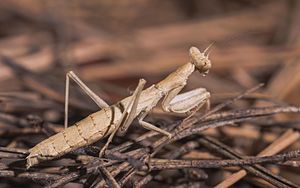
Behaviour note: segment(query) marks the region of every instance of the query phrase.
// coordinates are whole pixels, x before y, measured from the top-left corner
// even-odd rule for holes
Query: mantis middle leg
[[[119,130],[119,128],[121,129],[120,131],[125,133],[129,126],[135,118],[136,110],[138,103],[140,95],[146,82],[143,78],[139,82],[139,83],[132,96],[131,100],[126,108],[122,114],[122,115],[116,126],[115,130],[111,133],[106,143],[100,151],[99,153],[99,157],[102,157],[104,153],[108,147],[109,144],[112,140],[114,136]]]
[[[143,111],[138,119],[139,124],[142,125],[145,129],[152,130],[165,135],[169,137],[170,139],[172,136],[172,134],[167,131],[163,130],[164,129],[159,128],[156,126],[150,123],[143,120],[148,114],[146,111],[144,113]]]

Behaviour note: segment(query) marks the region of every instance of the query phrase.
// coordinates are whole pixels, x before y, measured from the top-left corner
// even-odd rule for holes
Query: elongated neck
[[[195,66],[193,63],[189,62],[190,63],[187,63],[178,68],[177,70],[173,72],[164,79],[157,84],[156,85],[157,88],[165,93],[169,92],[171,90],[185,85],[188,78],[194,71],[195,70]]]

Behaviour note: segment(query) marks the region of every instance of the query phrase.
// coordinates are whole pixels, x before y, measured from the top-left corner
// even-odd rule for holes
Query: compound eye
[[[196,68],[200,73],[207,74],[209,69],[211,68],[211,64],[209,59],[207,58],[209,57],[204,54],[206,53],[201,53],[199,49],[195,47],[191,47],[189,53],[190,51],[190,57],[191,61],[195,66]],[[206,51],[204,52],[207,52],[207,48]]]
[[[203,53],[201,53],[199,49],[195,47],[191,47],[189,51],[190,59],[191,62],[197,66],[203,66],[203,62],[205,61],[205,57]]]

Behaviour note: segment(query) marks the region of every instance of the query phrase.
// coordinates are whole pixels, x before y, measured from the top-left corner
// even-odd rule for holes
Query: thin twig
[[[260,153],[259,152],[258,156],[270,155],[273,155],[279,152],[297,140],[298,140],[299,136],[300,136],[299,133],[300,132],[294,131],[290,129],[290,130],[287,131],[280,137],[270,145],[266,148]],[[229,187],[238,181],[242,178],[247,175],[247,172],[245,170],[241,170],[237,172],[228,177],[222,182],[215,186],[217,188],[222,188]]]
[[[105,177],[104,179],[105,179],[107,183],[110,188],[121,188],[121,187],[109,171],[104,167],[99,167],[99,168],[103,175],[107,177],[107,181]]]
[[[214,159],[208,160],[181,160],[159,159],[152,158],[149,163],[150,170],[174,169],[183,168],[218,168],[232,166],[241,166],[257,164],[266,163],[274,163],[283,162],[300,156],[300,150],[294,150],[296,151],[291,151],[286,153],[277,155],[261,157],[248,157],[243,159],[213,160]]]
[[[244,169],[257,176],[278,187],[297,187],[299,186],[289,181],[282,177],[276,175],[271,172],[263,167],[259,165],[256,165],[252,166],[243,166]],[[221,143],[214,139],[208,137],[204,137],[198,140],[201,144],[217,153],[233,159],[242,159],[242,156],[237,153],[224,144]]]

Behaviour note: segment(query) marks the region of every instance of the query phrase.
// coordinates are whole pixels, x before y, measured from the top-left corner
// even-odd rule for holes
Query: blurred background
[[[117,1],[99,0],[82,1],[78,0],[0,0],[0,53],[3,58],[0,62],[0,112],[20,115],[37,114],[45,121],[59,124],[63,123],[63,115],[65,72],[72,70],[94,91],[111,104],[129,95],[135,88],[139,78],[145,78],[148,86],[157,82],[181,65],[189,61],[188,50],[193,45],[202,50],[213,43],[210,57],[213,67],[206,77],[196,73],[189,79],[185,91],[200,87],[204,87],[212,93],[212,105],[260,83],[265,83],[260,97],[270,98],[282,104],[286,103],[299,105],[300,79],[299,49],[300,45],[300,2],[295,0],[213,0],[209,1],[199,0],[121,0]],[[97,110],[97,106],[72,83],[70,122],[75,122],[93,111]],[[1,145],[17,146],[16,142],[1,141]],[[274,136],[265,142],[269,143],[277,137]],[[281,116],[282,119],[288,119],[293,116]],[[297,177],[291,180],[297,183]],[[237,106],[247,105],[242,102]],[[236,135],[243,132],[230,133]],[[253,148],[257,151],[262,148]]]
[[[94,89],[106,90],[108,88],[98,83],[108,83],[127,87],[131,85],[133,90],[138,78],[146,78],[150,84],[159,80],[179,66],[188,61],[188,48],[193,45],[203,50],[210,44],[214,43],[211,54],[213,68],[208,76],[204,78],[200,75],[194,75],[187,87],[206,87],[214,94],[224,94],[230,92],[237,92],[261,82],[266,83],[266,92],[275,98],[296,104],[300,104],[298,98],[300,77],[298,73],[300,69],[298,61],[299,51],[299,2],[293,0],[283,1],[267,0],[261,1],[237,0],[223,1],[217,0],[207,1],[187,0],[189,1],[171,0],[160,1],[156,0],[87,1],[74,0],[70,1],[53,0],[49,1],[23,0],[1,0],[0,5],[0,53],[13,59],[19,64],[34,72],[42,75],[42,79],[49,79],[54,76],[57,80],[56,84],[64,84],[64,74],[69,70],[73,70],[86,82],[96,83]],[[27,83],[16,79],[16,76],[10,68],[0,63],[0,91],[14,91]],[[115,100],[110,96],[108,100]],[[117,94],[127,94],[122,92]]]

